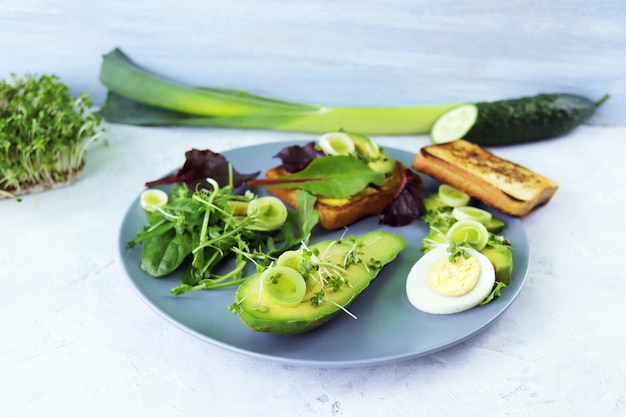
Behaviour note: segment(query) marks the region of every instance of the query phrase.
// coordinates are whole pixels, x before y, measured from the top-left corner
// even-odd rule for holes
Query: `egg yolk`
[[[435,292],[442,295],[453,297],[459,297],[467,294],[478,284],[481,268],[478,258],[472,256],[467,258],[461,256],[457,256],[454,262],[450,262],[449,257],[443,257],[437,260],[428,268],[426,276],[428,286]]]

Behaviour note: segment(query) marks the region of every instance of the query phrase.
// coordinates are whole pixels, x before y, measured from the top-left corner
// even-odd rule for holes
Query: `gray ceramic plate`
[[[119,238],[120,259],[130,281],[141,298],[163,317],[187,332],[215,345],[244,354],[294,365],[324,367],[350,367],[388,363],[419,357],[450,347],[463,341],[483,330],[507,309],[517,296],[525,282],[529,264],[529,251],[527,239],[520,220],[496,213],[508,224],[504,233],[514,247],[514,273],[511,285],[502,291],[502,296],[491,303],[462,313],[438,316],[420,312],[410,305],[405,294],[405,282],[409,269],[421,257],[420,244],[428,228],[421,220],[400,228],[380,227],[376,218],[367,219],[351,226],[348,233],[357,235],[373,229],[381,228],[404,236],[408,243],[407,247],[393,263],[386,266],[368,288],[350,305],[350,311],[357,316],[356,320],[347,315],[340,315],[316,330],[299,336],[287,336],[259,333],[250,330],[226,308],[234,301],[235,288],[189,293],[179,297],[171,296],[168,291],[178,283],[178,275],[155,280],[140,269],[141,245],[129,250],[125,245],[144,225],[146,220],[137,198],[130,207],[122,222]],[[279,150],[292,143],[271,143],[224,152],[224,156],[241,172],[247,173],[265,170],[279,161],[273,158]],[[386,149],[395,158],[410,167],[413,154],[395,149]],[[331,233],[318,230],[312,241],[336,237],[342,232]],[[431,178],[423,177],[427,187],[433,187],[437,184]]]

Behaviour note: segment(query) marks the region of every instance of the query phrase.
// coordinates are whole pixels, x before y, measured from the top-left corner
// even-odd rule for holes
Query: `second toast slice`
[[[549,201],[557,190],[558,186],[555,182],[527,168],[507,160],[498,157],[480,146],[464,140],[457,140],[451,142],[423,147],[413,160],[412,164],[413,168],[462,191],[474,198],[506,214],[518,217],[526,215],[534,208]]]

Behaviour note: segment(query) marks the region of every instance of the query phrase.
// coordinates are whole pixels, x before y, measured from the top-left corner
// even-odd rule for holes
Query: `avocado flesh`
[[[510,247],[503,245],[498,245],[486,247],[480,252],[488,258],[493,265],[495,270],[496,280],[509,286],[511,280],[513,265],[513,259]]]
[[[386,154],[382,154],[382,156],[378,159],[368,162],[368,167],[374,171],[380,173],[387,174],[391,172],[395,166],[395,160]]]
[[[496,217],[492,217],[486,227],[488,231],[494,233],[498,233],[502,232],[505,226],[505,225],[504,221]]]
[[[326,288],[324,301],[320,305],[314,306],[311,302],[311,297],[321,289],[317,284],[308,289],[303,301],[296,307],[283,307],[272,302],[263,291],[259,295],[261,271],[249,277],[241,284],[236,293],[235,300],[237,311],[244,324],[253,330],[260,332],[267,332],[288,335],[295,335],[315,329],[343,311],[339,306],[346,307],[363,291],[378,274],[380,269],[368,268],[362,263],[357,263],[349,266],[344,277],[351,285],[344,285],[337,292],[330,288]],[[400,236],[382,231],[373,231],[356,238],[358,242],[363,242],[361,258],[366,262],[373,258],[385,265],[393,261],[406,246],[406,241]],[[321,254],[332,243],[333,260],[342,265],[344,256],[352,247],[352,243],[344,239],[339,243],[328,240],[310,246],[309,249],[319,249]]]
[[[379,146],[366,136],[358,134],[352,133],[347,134],[355,145],[355,149],[358,153],[367,157],[371,159],[377,159],[381,154]]]
[[[350,132],[349,136],[354,143],[356,152],[364,156],[368,163],[369,168],[376,172],[386,174],[392,171],[395,166],[395,161],[390,156],[368,137]]]

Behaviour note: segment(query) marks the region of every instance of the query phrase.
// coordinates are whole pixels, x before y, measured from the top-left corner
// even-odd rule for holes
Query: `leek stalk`
[[[340,107],[305,104],[275,99],[233,89],[192,87],[166,79],[140,67],[133,62],[118,48],[103,56],[99,81],[110,90],[100,113],[108,122],[138,125],[178,125],[235,128],[249,128],[318,133],[342,130],[367,134],[393,135],[422,134],[428,133],[437,119],[446,112],[458,106],[458,104],[446,104],[388,107]]]

